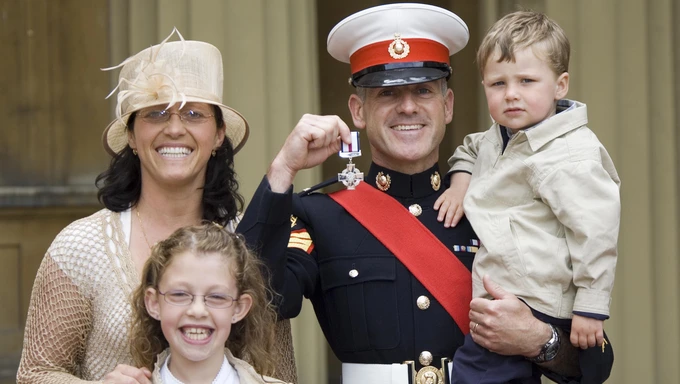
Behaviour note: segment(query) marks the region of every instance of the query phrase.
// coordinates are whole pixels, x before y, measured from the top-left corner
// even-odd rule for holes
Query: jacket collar
[[[236,370],[239,376],[240,382],[244,384],[253,383],[262,384],[266,383],[275,384],[290,384],[268,376],[262,376],[248,363],[238,358],[234,357],[229,349],[225,347],[225,356],[227,360]],[[155,384],[162,383],[160,371],[162,367],[170,355],[170,351],[168,347],[161,353],[157,357],[152,376],[152,382]]]
[[[561,136],[588,123],[586,104],[576,101],[565,99],[560,99],[557,104],[556,114],[532,127],[520,131],[514,134],[520,136],[515,140],[522,140],[526,139],[532,151],[537,153],[542,147],[556,138]],[[499,148],[503,148],[503,140],[499,131],[506,128],[495,122],[493,128],[485,137],[491,141]]]
[[[587,108],[585,104],[571,100],[563,99],[558,101],[557,106],[556,114],[533,127],[525,132],[531,149],[535,152],[546,144],[563,135],[588,123],[587,112]]]
[[[375,188],[382,190],[390,196],[401,198],[422,198],[434,194],[440,189],[445,188],[441,173],[439,171],[439,167],[436,163],[430,168],[422,172],[411,175],[401,173],[372,163],[365,181]],[[378,178],[389,179],[389,187],[385,189],[382,182],[383,188],[378,187]]]

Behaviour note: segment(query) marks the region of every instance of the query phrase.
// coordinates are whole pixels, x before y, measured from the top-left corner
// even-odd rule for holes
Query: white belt
[[[441,379],[441,376],[434,372],[440,370],[430,366],[421,368],[418,372],[412,371],[412,364],[372,364],[342,363],[342,384],[363,384],[367,383],[376,384],[423,384],[427,383],[440,384],[445,384]],[[451,378],[452,362],[447,362],[447,378]],[[409,380],[409,376],[416,376],[412,383]],[[434,381],[427,381],[430,379]]]

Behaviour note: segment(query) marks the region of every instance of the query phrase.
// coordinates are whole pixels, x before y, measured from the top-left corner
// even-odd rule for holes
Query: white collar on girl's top
[[[235,369],[230,365],[225,356],[220,370],[212,383],[215,384],[239,384],[239,378]],[[169,369],[168,365],[171,359],[170,354],[165,361],[160,371],[161,379],[163,384],[184,384],[173,376]]]

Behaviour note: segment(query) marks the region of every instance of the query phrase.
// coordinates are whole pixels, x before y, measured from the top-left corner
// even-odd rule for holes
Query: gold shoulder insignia
[[[296,216],[292,215],[290,217],[291,224],[291,228],[293,228],[296,224],[298,218]]]

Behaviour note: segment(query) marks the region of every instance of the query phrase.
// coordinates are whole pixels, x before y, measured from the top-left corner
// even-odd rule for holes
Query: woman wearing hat
[[[223,68],[221,54],[217,48],[204,42],[185,41],[176,29],[162,43],[144,50],[111,69],[122,67],[117,88],[117,117],[106,129],[103,136],[104,147],[112,157],[109,168],[97,178],[98,196],[105,208],[66,227],[55,239],[44,257],[35,281],[27,318],[23,351],[17,381],[58,383],[102,380],[107,383],[147,383],[151,373],[131,366],[128,333],[131,311],[129,297],[140,282],[140,273],[153,245],[181,227],[209,220],[234,231],[244,202],[240,195],[234,169],[234,155],[244,144],[248,135],[248,124],[238,112],[222,103]],[[288,323],[281,323],[276,342],[281,358],[275,374],[286,381],[295,381],[295,370]],[[167,42],[175,32],[181,41]]]

